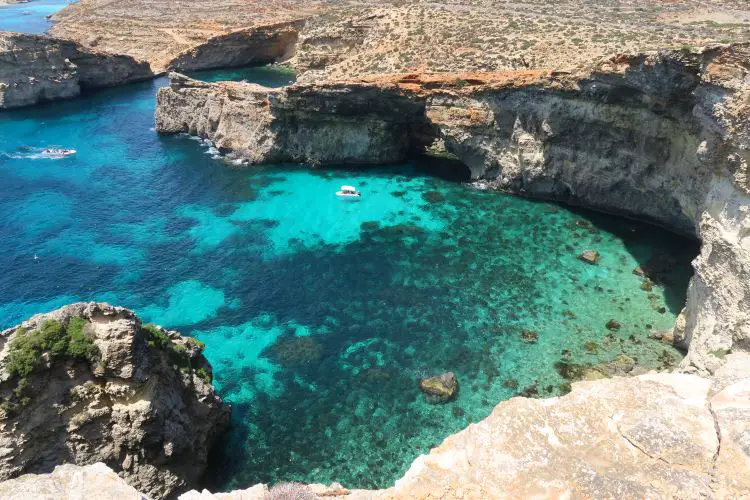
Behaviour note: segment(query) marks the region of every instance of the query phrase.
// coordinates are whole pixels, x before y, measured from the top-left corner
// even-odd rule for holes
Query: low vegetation
[[[167,333],[157,326],[153,324],[146,324],[142,326],[142,330],[146,337],[147,345],[151,348],[166,351],[168,358],[172,365],[183,372],[188,373],[195,369],[195,375],[208,383],[212,382],[212,374],[203,367],[194,368],[190,352],[192,350],[197,350],[201,353],[205,348],[205,344],[197,339],[191,338],[187,338],[184,345],[180,343],[174,343]]]
[[[67,325],[52,319],[45,320],[40,327],[32,330],[21,328],[17,329],[14,337],[9,346],[9,351],[5,368],[15,383],[12,395],[4,399],[0,407],[7,416],[30,403],[33,395],[28,377],[34,373],[46,369],[57,362],[68,360],[88,362],[96,362],[99,358],[99,350],[86,330],[87,321],[80,317],[72,317]]]

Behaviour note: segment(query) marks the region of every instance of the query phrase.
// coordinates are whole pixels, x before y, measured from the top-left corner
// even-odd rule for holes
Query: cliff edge
[[[201,342],[151,325],[143,325],[133,311],[100,303],[77,303],[43,315],[38,315],[0,334],[0,479],[5,480],[27,473],[46,473],[64,462],[82,465],[102,462],[115,471],[133,487],[154,498],[166,497],[195,486],[206,468],[208,451],[229,423],[230,410],[215,393],[211,383],[211,367],[203,356]]]

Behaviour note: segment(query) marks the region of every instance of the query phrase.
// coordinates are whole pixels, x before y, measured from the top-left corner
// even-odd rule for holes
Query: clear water
[[[64,7],[75,2],[70,0],[34,0],[27,3],[0,5],[0,31],[6,31],[32,33],[43,33],[47,31],[52,24],[46,17],[55,13]]]
[[[562,393],[565,383],[554,367],[567,350],[573,362],[596,363],[627,353],[649,368],[663,365],[665,354],[678,360],[679,354],[646,337],[649,330],[669,328],[682,304],[695,246],[664,231],[625,220],[475,189],[455,181],[462,172],[431,163],[317,171],[287,165],[239,170],[216,156],[210,145],[185,137],[159,138],[153,130],[154,93],[161,80],[103,91],[80,99],[0,114],[0,270],[0,327],[8,327],[33,314],[78,300],[105,300],[135,309],[145,320],[173,327],[204,340],[221,394],[234,405],[232,430],[214,457],[209,477],[212,487],[228,488],[281,480],[340,481],[350,487],[385,487],[403,474],[413,459],[455,432],[485,417],[498,402],[522,392],[544,396]],[[418,378],[446,370],[455,371],[461,387],[455,402],[430,406],[417,389]],[[666,284],[645,293],[632,269],[658,255],[674,259]],[[283,84],[290,76],[261,69],[226,76]],[[55,160],[39,158],[39,148],[53,145],[78,149],[76,156]],[[358,203],[336,199],[334,193],[342,183],[358,186],[364,195]],[[592,267],[576,259],[578,253],[590,247],[602,252],[601,264]],[[521,329],[538,331],[537,344],[523,343]],[[610,335],[604,324],[614,317],[623,327]]]

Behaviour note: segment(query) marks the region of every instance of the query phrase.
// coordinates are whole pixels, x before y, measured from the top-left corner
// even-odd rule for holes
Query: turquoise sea
[[[0,114],[0,329],[33,315],[78,300],[104,300],[136,310],[142,318],[203,339],[220,394],[233,405],[233,427],[213,457],[207,481],[212,488],[233,488],[278,481],[340,482],[349,487],[387,487],[402,475],[414,458],[458,430],[485,417],[498,402],[518,394],[545,397],[565,393],[567,382],[558,371],[560,361],[591,364],[611,360],[624,352],[651,369],[679,361],[680,353],[646,337],[649,331],[670,328],[683,303],[695,244],[653,227],[610,216],[475,189],[464,183],[463,169],[426,160],[374,168],[335,168],[316,170],[292,164],[240,169],[205,142],[185,136],[160,137],[153,131],[154,92],[166,79],[97,92],[79,99]],[[428,405],[417,386],[420,377],[452,370],[461,384],[456,400],[442,405]],[[269,85],[284,85],[291,75],[267,67],[200,74],[205,79],[247,79]],[[661,281],[647,292],[633,271],[638,265],[661,269]],[[40,147],[77,148],[76,156],[55,160],[39,157]],[[334,193],[343,183],[357,186],[364,195],[356,202],[338,200]],[[589,248],[601,252],[600,265],[583,264],[575,255]],[[521,339],[522,330],[537,332],[538,342],[528,344]],[[604,325],[612,318],[622,323],[620,330],[610,331]]]

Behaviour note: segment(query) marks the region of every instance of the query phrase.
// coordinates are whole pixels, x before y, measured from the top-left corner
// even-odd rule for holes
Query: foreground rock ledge
[[[750,449],[746,446],[750,435],[750,356],[734,354],[712,379],[692,375],[664,373],[575,383],[570,395],[546,400],[515,398],[498,405],[489,417],[446,439],[440,446],[415,460],[407,474],[391,489],[371,491],[312,485],[308,488],[320,498],[336,497],[349,500],[453,498],[476,499],[519,498],[738,498],[750,495]],[[96,498],[139,498],[137,494],[101,464],[86,467],[62,466],[51,475],[23,477],[0,484],[0,498],[89,498],[95,484],[103,493]],[[248,489],[219,494],[191,491],[182,495],[180,500],[266,500],[269,489],[263,484]]]
[[[152,326],[143,326],[133,311],[100,303],[79,303],[45,314],[38,315],[0,334],[0,479],[8,479],[28,472],[44,473],[63,463],[89,464],[104,462],[132,486],[149,496],[159,498],[175,494],[195,486],[205,470],[209,449],[228,425],[230,410],[215,393],[211,383],[211,367],[201,353],[203,345],[193,339]],[[66,488],[92,488],[90,473],[71,481]],[[48,490],[39,490],[35,497],[55,498],[57,485]],[[66,468],[41,484],[52,484],[73,469]],[[102,498],[98,494],[75,498]],[[0,498],[14,498],[9,494],[0,493]]]
[[[184,132],[213,140],[216,146],[254,163],[298,162],[313,165],[399,162],[431,143],[444,143],[446,151],[462,161],[482,186],[540,198],[552,199],[653,222],[702,241],[685,309],[673,332],[676,343],[689,350],[682,366],[705,375],[718,369],[726,352],[750,349],[750,188],[750,45],[713,46],[700,52],[666,51],[613,57],[577,74],[547,70],[512,71],[501,73],[387,75],[351,81],[298,84],[281,89],[269,89],[257,85],[225,82],[212,85],[172,73],[169,87],[158,90],[156,122],[158,132],[167,134]]]

